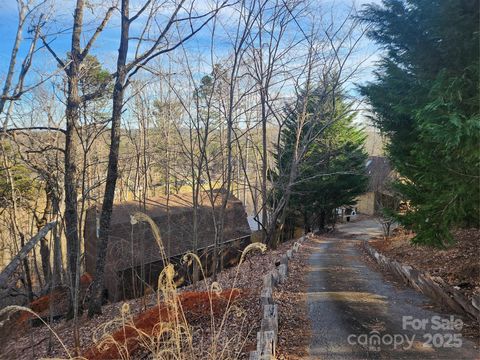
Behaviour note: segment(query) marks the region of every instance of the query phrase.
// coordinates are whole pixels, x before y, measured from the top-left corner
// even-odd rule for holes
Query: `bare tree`
[[[280,188],[282,194],[275,204],[272,204],[272,210],[267,233],[267,242],[275,248],[279,240],[277,234],[282,232],[287,214],[286,207],[290,200],[293,187],[297,183],[299,167],[313,141],[321,137],[327,128],[346,115],[345,111],[353,113],[355,106],[347,106],[344,111],[335,111],[338,109],[336,101],[337,95],[344,88],[346,83],[355,75],[362,62],[352,62],[351,59],[356,51],[365,32],[354,16],[354,7],[350,12],[338,23],[331,18],[324,21],[314,18],[311,22],[312,26],[306,37],[308,46],[304,63],[299,67],[299,71],[295,78],[295,86],[296,100],[294,104],[297,127],[295,133],[295,139],[290,169],[286,177],[279,181],[273,182],[272,187]],[[326,108],[319,107],[314,114],[309,114],[307,110],[308,100],[313,90],[320,87],[325,92],[320,96],[325,100]],[[280,140],[281,131],[279,131],[276,146],[278,152],[280,149],[281,138]],[[321,126],[310,126],[313,122],[321,120]],[[328,174],[317,174],[314,176],[328,176]],[[349,105],[353,105],[353,100]],[[283,127],[280,122],[279,127]]]
[[[115,6],[110,7],[105,13],[104,17],[83,48],[81,44],[83,29],[84,12],[86,4],[84,0],[77,0],[74,12],[71,45],[67,60],[63,60],[53,49],[45,36],[40,35],[44,45],[57,62],[60,68],[65,69],[65,74],[67,78],[67,94],[65,116],[66,123],[65,134],[64,161],[64,170],[65,213],[64,215],[67,244],[70,290],[70,306],[68,317],[73,318],[75,322],[74,333],[76,353],[79,351],[80,343],[77,324],[79,308],[80,258],[80,250],[78,200],[78,187],[78,138],[77,134],[82,104],[97,98],[103,94],[108,83],[106,80],[104,86],[91,93],[80,95],[80,88],[81,68],[96,40],[105,27],[113,13]]]
[[[150,61],[163,54],[173,51],[200,31],[227,4],[227,0],[215,6],[213,10],[198,15],[194,10],[195,1],[187,5],[185,0],[172,3],[174,9],[166,22],[161,25],[155,17],[163,9],[155,0],[146,0],[134,16],[130,16],[130,0],[121,0],[121,25],[120,44],[119,48],[112,101],[112,116],[109,157],[107,171],[107,176],[100,219],[99,240],[97,248],[97,260],[95,276],[89,308],[89,316],[101,313],[101,306],[107,246],[115,191],[118,174],[118,165],[121,130],[121,120],[124,103],[125,92],[133,76],[139,71],[147,66]],[[148,8],[149,13],[146,20],[144,29],[136,40],[137,41],[134,59],[129,62],[127,60],[129,46],[132,40],[130,33],[131,24],[144,14]],[[158,26],[158,34],[152,41],[151,28],[153,20]],[[187,25],[187,31],[182,34],[182,25]]]
[[[267,187],[268,179],[268,152],[267,127],[272,118],[279,116],[278,112],[279,108],[277,103],[281,96],[278,90],[288,81],[289,75],[291,56],[297,44],[305,40],[303,36],[289,38],[287,32],[292,24],[296,27],[300,20],[300,16],[303,9],[303,2],[299,1],[287,3],[283,1],[268,2],[259,0],[259,14],[255,23],[255,30],[251,34],[251,45],[248,65],[250,74],[257,84],[262,138],[261,145],[261,195],[262,199],[261,208],[261,221],[258,221],[258,213],[254,216],[262,227],[264,241],[267,235],[268,221]]]
[[[42,28],[47,17],[44,13],[48,10],[45,6],[46,1],[22,0],[17,0],[17,7],[18,21],[11,53],[0,96],[0,118],[3,118],[0,136],[0,142],[3,161],[3,170],[7,177],[7,181],[10,187],[12,206],[9,210],[11,226],[11,232],[13,236],[13,244],[16,252],[20,251],[18,240],[20,240],[20,247],[24,245],[25,232],[21,228],[18,213],[16,186],[10,167],[10,162],[7,158],[9,155],[4,145],[9,139],[11,133],[9,127],[14,105],[24,94],[33,90],[51,77],[47,76],[43,79],[38,80],[26,86],[27,77],[32,65],[34,56],[38,49],[37,45]],[[33,287],[29,267],[28,258],[24,257],[22,261],[23,265],[23,282],[27,288],[28,300],[33,301]],[[42,264],[48,273],[49,260],[47,256],[47,247],[43,238],[41,244],[43,259]],[[22,61],[19,50],[26,37],[29,42],[26,53]],[[16,65],[21,61],[20,68]]]
[[[38,86],[46,80],[42,80],[37,83],[25,88],[24,85],[27,74],[31,67],[33,59],[37,49],[37,44],[43,24],[45,20],[45,16],[42,12],[42,8],[46,1],[41,1],[37,3],[33,0],[17,0],[18,16],[18,23],[14,43],[11,54],[8,68],[0,97],[0,115],[4,115],[5,105],[10,101],[18,100],[23,94]],[[19,59],[19,52],[20,46],[24,37],[24,31],[28,21],[30,21],[30,29],[28,30],[32,35],[27,53],[23,59],[16,83],[14,86],[14,78],[16,71],[16,66]],[[8,116],[4,119],[3,128],[6,129],[8,125]]]

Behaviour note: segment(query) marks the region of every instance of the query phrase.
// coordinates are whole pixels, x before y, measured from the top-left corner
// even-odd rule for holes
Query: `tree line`
[[[404,210],[396,214],[398,221],[416,232],[415,242],[445,247],[453,242],[451,230],[456,227],[478,227],[480,218],[479,193],[480,156],[479,71],[479,1],[410,1],[384,0],[382,5],[368,5],[359,16],[369,27],[368,36],[381,46],[384,51],[376,69],[376,80],[362,87],[361,91],[371,103],[374,122],[388,138],[387,150],[390,159],[400,177],[395,185],[396,193],[405,205]]]
[[[40,241],[40,262],[34,252],[19,270],[18,277],[29,291],[29,301],[38,293],[47,293],[62,283],[70,289],[70,315],[76,324],[80,311],[80,276],[83,268],[85,211],[93,205],[100,205],[96,268],[88,308],[90,317],[101,312],[103,277],[114,201],[133,200],[144,206],[147,198],[160,194],[166,197],[185,188],[192,194],[192,252],[198,251],[197,227],[199,198],[205,191],[215,207],[215,189],[222,188],[242,199],[250,209],[266,243],[275,248],[290,219],[301,218],[306,227],[323,226],[335,219],[335,207],[353,204],[355,197],[365,190],[363,135],[352,122],[362,103],[352,95],[351,84],[365,59],[354,58],[366,31],[353,7],[340,9],[336,17],[316,4],[302,1],[256,0],[199,2],[193,0],[164,2],[148,0],[133,4],[129,0],[98,2],[74,1],[73,16],[64,24],[57,25],[56,16],[59,8],[46,1],[18,1],[18,29],[6,74],[0,103],[2,160],[0,185],[2,228],[8,229],[2,243],[14,255],[23,245],[25,240],[52,219],[60,224]],[[215,219],[215,255],[222,244],[228,195],[222,203]],[[97,50],[104,36],[112,34],[114,28],[118,49],[113,59]],[[54,62],[50,70],[38,71],[44,61]],[[68,46],[56,41],[61,35]]]

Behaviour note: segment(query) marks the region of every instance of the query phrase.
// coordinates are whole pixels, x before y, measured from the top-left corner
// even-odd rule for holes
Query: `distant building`
[[[382,135],[379,130],[373,127],[369,127],[365,130],[366,138],[364,148],[370,156],[379,156],[381,157],[385,155],[384,149],[387,141]]]
[[[190,282],[192,265],[180,265],[182,256],[193,249],[194,234],[192,196],[191,192],[176,195],[170,195],[167,208],[167,197],[161,197],[147,200],[144,208],[137,202],[131,201],[114,204],[111,222],[111,232],[108,245],[105,275],[105,286],[110,300],[114,301],[139,296],[146,287],[156,287],[158,277],[164,266],[157,243],[149,225],[145,223],[131,224],[131,215],[138,210],[146,214],[158,225],[163,245],[170,260],[177,265],[177,280],[180,284]],[[223,232],[223,244],[219,258],[219,265],[227,267],[236,263],[242,251],[250,242],[250,229],[244,207],[240,200],[229,193],[225,216]],[[201,192],[198,209],[198,223],[197,232],[199,253],[204,267],[208,274],[212,267],[212,252],[215,239],[215,221],[219,220],[221,205],[228,192],[221,190],[214,190],[214,207],[212,205],[207,192]],[[85,253],[86,271],[91,274],[95,274],[99,209],[94,207],[87,211],[85,226]]]
[[[357,203],[356,207],[358,212],[369,215],[373,215],[381,212],[381,207],[393,207],[395,200],[392,193],[389,189],[389,183],[394,179],[395,175],[387,158],[382,156],[371,156],[367,158],[366,167],[366,173],[369,179],[368,187],[368,191],[357,199]]]

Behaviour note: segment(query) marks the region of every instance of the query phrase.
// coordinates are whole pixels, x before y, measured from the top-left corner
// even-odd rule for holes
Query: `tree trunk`
[[[60,234],[61,234],[61,230],[60,226],[55,226],[52,231],[53,243],[53,262],[52,285],[52,289],[62,283],[62,277],[63,267],[61,243]],[[54,214],[54,218],[57,223],[60,215],[60,208],[61,196],[59,190],[54,183],[52,188],[52,191],[50,195],[52,200],[52,214]]]
[[[320,212],[319,221],[319,229],[321,230],[325,229],[326,221],[326,213],[324,209],[323,208]]]
[[[101,314],[101,308],[104,283],[104,275],[110,226],[116,183],[118,176],[118,166],[121,126],[121,120],[126,77],[127,73],[126,64],[128,49],[129,28],[130,24],[129,19],[129,0],[122,0],[121,11],[121,35],[119,51],[117,63],[117,74],[113,94],[113,103],[111,133],[111,140],[108,165],[107,176],[100,220],[99,238],[97,244],[97,251],[96,268],[94,282],[92,286],[92,294],[89,305],[89,316],[91,317],[96,314]]]
[[[36,235],[31,238],[27,244],[24,244],[23,234],[21,238],[22,247],[19,252],[3,270],[0,274],[0,287],[4,287],[10,277],[23,260],[25,260],[28,254],[38,242],[42,238],[47,234],[50,229],[56,225],[56,222],[51,222],[39,231]]]
[[[27,295],[28,301],[29,303],[33,302],[34,295],[33,292],[32,282],[30,273],[30,269],[28,261],[28,252],[23,256],[23,260],[22,260],[24,268],[25,278],[25,284],[27,291]],[[22,248],[22,251],[25,247],[25,240],[24,235],[23,233],[19,233],[20,240]]]
[[[22,35],[25,22],[26,16],[27,7],[19,4],[18,25],[16,31],[15,42],[11,53],[9,66],[1,96],[0,97],[0,114],[2,114],[6,103],[7,102],[6,97],[11,89],[13,76],[14,76],[17,57],[18,51],[19,51],[22,39]],[[6,129],[6,121],[4,125]]]
[[[78,232],[77,184],[77,142],[76,128],[80,114],[80,102],[78,86],[81,59],[80,58],[80,38],[82,34],[84,2],[83,0],[77,0],[74,17],[74,21],[70,54],[70,64],[67,70],[68,82],[68,92],[66,110],[65,154],[65,173],[64,177],[65,197],[65,229],[67,244],[68,261],[70,289],[70,305],[67,317],[72,318],[76,316],[78,292],[77,279],[79,276],[77,266],[80,248]]]
[[[48,292],[50,288],[51,278],[50,252],[48,244],[48,240],[44,236],[40,241],[40,253],[42,264],[42,271],[46,286],[45,291]],[[46,203],[44,208],[42,217],[36,221],[37,231],[40,231],[41,228],[47,224],[49,214],[53,213],[52,212],[52,205],[51,192],[48,181],[45,188],[46,198]]]
[[[267,140],[267,120],[265,98],[263,88],[260,92],[261,96],[261,104],[262,126],[262,176],[261,190],[262,194],[262,218],[263,236],[263,240],[265,244],[267,241],[267,234],[265,230],[268,228],[267,198]]]

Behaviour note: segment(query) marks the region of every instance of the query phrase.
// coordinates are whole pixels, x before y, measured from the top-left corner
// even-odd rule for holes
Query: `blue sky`
[[[52,47],[60,57],[64,57],[70,46],[71,34],[69,30],[71,26],[75,0],[47,0],[52,6],[45,32],[51,34],[61,31],[63,32],[55,36],[50,36]],[[17,9],[15,0],[0,0],[0,85],[6,73],[17,25]],[[119,21],[118,12],[116,12],[105,30],[100,36],[91,51],[91,55],[96,55],[105,67],[110,70],[114,69],[119,40]],[[364,66],[364,70],[356,77],[355,82],[364,82],[372,79],[372,72],[374,63],[379,57],[379,53],[373,44],[365,40],[358,55],[361,59],[367,57]],[[101,5],[94,10],[86,9],[84,23],[84,42],[88,40],[92,32],[98,24],[113,0],[94,0],[93,2]],[[31,75],[48,73],[57,67],[56,60],[43,48],[35,57]],[[352,5],[352,0],[311,0],[314,5],[319,5],[328,12],[332,9],[340,16]],[[204,31],[189,41],[187,45],[192,51],[193,57],[202,53],[203,49],[207,49],[210,41],[209,31]],[[222,31],[218,31],[219,35],[215,41],[217,55],[223,56],[227,54],[229,48],[226,44],[229,40],[221,35]],[[236,23],[228,20],[231,13],[227,10],[222,13],[219,20],[224,28]],[[144,19],[139,18],[132,26],[132,32],[138,31],[144,23]],[[360,8],[364,3],[379,2],[381,0],[355,0],[355,7]],[[197,0],[203,9],[199,10],[205,12],[206,0]],[[29,41],[24,41],[20,54],[25,53]],[[133,5],[140,6],[142,0],[131,0]],[[164,57],[163,64],[169,61]],[[131,46],[130,51],[133,55],[133,50]],[[205,69],[210,68],[207,63]],[[136,13],[134,9],[130,13]]]
[[[59,35],[47,37],[52,41],[51,46],[61,57],[69,50],[71,38],[70,28],[72,23],[75,0],[48,0],[52,5],[53,11],[48,14],[49,18],[44,33],[53,34],[62,31]],[[0,74],[4,73],[8,64],[18,22],[16,0],[0,0]],[[107,67],[113,67],[119,44],[120,22],[118,11],[115,11],[107,26],[96,41],[91,53],[101,59]],[[84,16],[84,43],[87,41],[101,20],[109,6],[115,0],[100,1],[96,0],[92,2],[98,6],[92,11],[86,8]],[[141,17],[131,25],[131,35],[136,35],[142,29],[146,19]],[[202,42],[208,34],[203,33],[198,34],[189,41],[189,46],[202,46]],[[37,63],[40,57],[42,65],[47,65],[53,62],[51,55],[42,50],[38,55]],[[196,0],[198,13],[210,10],[207,0]],[[143,1],[139,0],[132,0],[131,15],[140,7]],[[28,42],[24,41],[21,50],[22,55],[27,51]],[[222,10],[222,16],[228,16],[228,10]],[[164,13],[169,14],[168,9]],[[130,51],[134,51],[131,46]]]
[[[67,28],[71,25],[75,0],[49,0],[54,10],[50,15],[46,32],[53,33],[61,29],[65,32],[55,37],[52,43],[52,47],[57,51],[59,55],[63,55],[68,51],[71,35]],[[15,0],[0,0],[0,76],[4,74],[9,60],[15,34],[17,23],[17,9]],[[104,61],[106,66],[109,67],[114,65],[112,61],[115,57],[118,47],[119,22],[118,13],[116,12],[106,29],[97,40],[92,52]],[[111,0],[101,2],[101,8],[97,9],[93,12],[87,9],[85,12],[85,29],[87,34],[84,38],[88,38],[88,30],[93,30],[98,23],[104,12]],[[332,7],[338,9],[346,9],[351,4],[351,0],[311,0],[326,9]],[[53,62],[51,56],[43,50],[38,56],[36,63],[41,62],[42,66],[47,66]],[[202,37],[206,34],[200,34],[190,42],[189,46],[202,46]],[[364,3],[377,2],[381,0],[356,0],[355,4],[357,8],[361,7]],[[27,44],[25,40],[20,53],[25,53]],[[138,19],[137,24],[142,26],[142,19]],[[138,5],[141,1],[135,0],[131,2]]]

